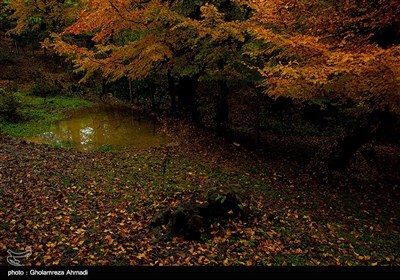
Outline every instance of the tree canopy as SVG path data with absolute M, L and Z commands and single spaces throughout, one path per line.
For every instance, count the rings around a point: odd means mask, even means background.
M 388 107 L 396 112 L 399 108 L 400 52 L 399 40 L 400 10 L 398 1 L 388 0 L 358 1 L 354 0 L 338 1 L 296 1 L 292 0 L 266 1 L 226 0 L 222 1 L 165 1 L 161 0 L 141 1 L 122 0 L 114 1 L 89 0 L 85 1 L 72 0 L 68 1 L 47 0 L 35 1 L 16 0 L 5 3 L 12 12 L 10 18 L 16 21 L 11 33 L 37 32 L 45 47 L 53 49 L 73 62 L 76 71 L 85 73 L 82 82 L 94 75 L 100 75 L 110 81 L 126 78 L 130 80 L 141 80 L 151 75 L 168 75 L 177 79 L 187 77 L 199 80 L 251 81 L 266 94 L 272 96 L 285 96 L 295 99 L 306 100 L 321 96 L 348 98 L 371 107 Z

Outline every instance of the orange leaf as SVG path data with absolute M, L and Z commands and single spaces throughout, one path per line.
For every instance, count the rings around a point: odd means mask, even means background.
M 140 260 L 144 258 L 145 259 L 146 259 L 146 255 L 143 253 L 141 253 L 137 255 L 136 258 L 138 258 Z

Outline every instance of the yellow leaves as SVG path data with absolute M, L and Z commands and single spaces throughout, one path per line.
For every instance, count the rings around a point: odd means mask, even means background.
M 297 248 L 295 251 L 296 254 L 302 254 L 303 252 L 303 250 L 301 248 Z
M 136 258 L 140 260 L 145 259 L 147 259 L 147 257 L 145 253 L 138 253 L 140 254 L 136 255 Z
M 247 235 L 251 238 L 255 235 L 256 231 L 254 228 L 246 228 L 245 231 L 246 235 Z
M 311 260 L 313 264 L 318 265 L 322 264 L 321 263 L 321 262 L 313 258 Z
M 108 235 L 105 237 L 105 241 L 106 239 L 108 241 L 108 245 L 112 245 L 114 243 L 114 239 L 110 236 L 112 235 Z
M 195 249 L 192 247 L 188 250 L 190 254 L 195 255 Z
M 46 245 L 47 247 L 52 248 L 56 246 L 56 243 L 54 243 L 48 242 Z
M 210 264 L 211 261 L 206 257 L 203 255 L 199 256 L 197 259 L 197 263 L 200 265 L 206 265 Z
M 262 242 L 261 241 L 259 246 L 262 251 L 266 254 L 269 254 L 281 251 L 283 248 L 283 246 L 280 241 L 270 240 L 266 240 Z
M 80 234 L 82 234 L 86 231 L 84 229 L 80 228 L 76 230 L 75 233 Z
M 202 16 L 203 17 L 206 24 L 209 24 L 213 26 L 219 23 L 224 22 L 224 14 L 219 12 L 217 8 L 214 5 L 210 4 L 204 4 L 200 9 Z
M 110 213 L 106 215 L 109 217 L 110 217 L 114 218 L 118 216 L 114 213 Z
M 363 261 L 369 261 L 371 260 L 371 256 L 367 255 L 361 255 L 355 252 L 354 253 L 354 254 L 358 260 Z
M 304 215 L 302 218 L 305 220 L 310 221 L 311 221 L 311 220 L 310 216 Z

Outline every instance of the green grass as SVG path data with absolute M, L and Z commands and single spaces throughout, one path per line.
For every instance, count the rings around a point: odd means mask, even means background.
M 48 130 L 54 123 L 67 117 L 65 114 L 66 111 L 88 106 L 92 106 L 91 102 L 77 98 L 61 96 L 57 96 L 45 98 L 42 97 L 32 96 L 20 92 L 16 94 L 22 106 L 17 110 L 18 120 L 11 120 L 0 117 L 0 131 L 13 137 L 33 137 Z
M 111 144 L 105 144 L 95 149 L 96 151 L 103 152 L 111 152 L 115 151 L 115 147 Z

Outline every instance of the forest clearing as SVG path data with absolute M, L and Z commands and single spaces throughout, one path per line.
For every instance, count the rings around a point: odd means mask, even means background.
M 40 1 L 8 0 L 1 2 L 0 11 L 0 245 L 2 265 L 49 266 L 394 266 L 400 266 L 400 137 L 400 32 L 400 7 L 397 1 L 274 1 L 102 1 L 98 0 Z

